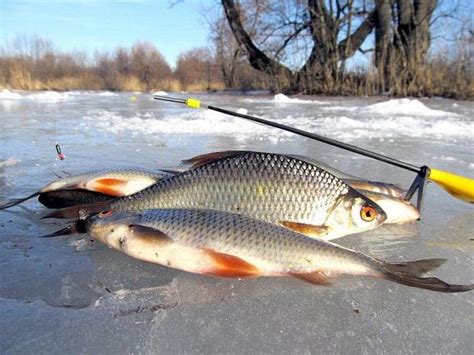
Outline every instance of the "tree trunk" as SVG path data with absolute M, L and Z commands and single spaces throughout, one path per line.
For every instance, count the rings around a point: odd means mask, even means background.
M 340 61 L 348 58 L 355 54 L 372 30 L 374 26 L 374 13 L 368 14 L 357 29 L 338 43 L 340 25 L 332 10 L 328 12 L 324 0 L 308 0 L 307 7 L 309 20 L 307 26 L 312 38 L 313 45 L 309 56 L 306 62 L 299 71 L 295 72 L 276 60 L 271 58 L 258 48 L 244 28 L 240 16 L 240 11 L 234 0 L 221 0 L 230 27 L 236 40 L 245 52 L 252 67 L 268 74 L 275 80 L 276 90 L 291 93 L 299 92 L 312 93 L 321 92 L 322 87 L 325 92 L 333 92 L 340 78 L 339 65 Z M 302 28 L 298 28 L 290 37 L 300 32 Z M 351 12 L 351 5 L 346 5 Z
M 375 23 L 375 65 L 378 70 L 378 90 L 383 93 L 390 88 L 390 79 L 388 58 L 392 37 L 391 28 L 392 12 L 390 0 L 376 0 Z
M 396 0 L 394 8 L 395 16 L 390 16 L 389 0 L 376 0 L 377 19 L 376 28 L 376 55 L 375 62 L 380 75 L 385 77 L 384 85 L 390 84 L 398 95 L 417 95 L 420 89 L 420 82 L 426 57 L 430 44 L 430 22 L 432 14 L 436 6 L 437 0 Z M 393 34 L 389 34 L 391 22 L 395 22 Z M 391 37 L 389 46 L 387 49 L 387 36 Z

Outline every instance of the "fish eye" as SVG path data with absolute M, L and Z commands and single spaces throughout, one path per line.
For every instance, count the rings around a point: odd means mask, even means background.
M 372 221 L 376 218 L 377 214 L 375 208 L 369 205 L 364 205 L 361 209 L 360 215 L 363 220 L 367 222 L 371 222 Z
M 100 218 L 104 218 L 108 216 L 112 215 L 113 211 L 111 210 L 104 210 L 102 211 L 98 214 L 99 219 Z

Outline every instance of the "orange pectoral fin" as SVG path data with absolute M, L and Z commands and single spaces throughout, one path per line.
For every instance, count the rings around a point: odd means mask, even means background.
M 249 263 L 238 257 L 231 255 L 217 252 L 211 249 L 204 249 L 203 251 L 212 259 L 214 263 L 213 267 L 206 271 L 204 274 L 221 277 L 256 277 L 261 275 L 261 273 L 257 267 Z
M 314 284 L 327 286 L 331 284 L 328 275 L 321 271 L 314 271 L 316 272 L 306 273 L 290 273 L 289 275 L 309 283 Z
M 289 221 L 280 221 L 279 223 L 283 226 L 289 229 L 315 239 L 323 239 L 326 234 L 329 228 L 325 226 L 319 226 L 308 224 Z
M 102 193 L 106 195 L 117 197 L 125 196 L 125 192 L 124 190 L 127 184 L 126 180 L 114 178 L 99 178 L 101 179 L 96 179 L 92 181 L 86 185 L 88 190 Z

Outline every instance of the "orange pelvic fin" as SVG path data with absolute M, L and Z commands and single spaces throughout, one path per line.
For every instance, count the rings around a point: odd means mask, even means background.
M 87 189 L 93 191 L 102 193 L 109 196 L 120 197 L 125 195 L 124 189 L 127 184 L 126 180 L 114 178 L 100 178 L 94 180 L 87 184 Z
M 199 155 L 182 161 L 183 163 L 187 163 L 192 164 L 192 168 L 196 168 L 213 162 L 222 159 L 226 158 L 240 155 L 246 153 L 246 151 L 228 150 L 230 151 L 215 152 Z
M 280 224 L 286 228 L 305 235 L 312 238 L 318 239 L 322 239 L 326 235 L 328 228 L 327 226 L 319 226 L 308 224 L 289 221 L 279 221 Z
M 204 249 L 203 251 L 209 255 L 214 262 L 214 267 L 204 272 L 204 274 L 221 277 L 252 277 L 260 276 L 261 273 L 257 267 L 249 263 L 238 257 L 231 255 L 217 252 L 211 249 Z
M 316 272 L 306 273 L 290 273 L 289 275 L 296 278 L 300 279 L 304 281 L 312 284 L 323 285 L 327 286 L 331 284 L 329 277 L 324 272 L 320 271 L 314 271 Z

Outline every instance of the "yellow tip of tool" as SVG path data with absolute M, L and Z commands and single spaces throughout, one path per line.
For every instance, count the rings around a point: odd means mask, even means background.
M 200 108 L 201 104 L 201 101 L 197 99 L 191 98 L 186 99 L 186 102 L 185 102 L 188 107 L 197 109 Z
M 474 180 L 466 177 L 461 176 L 448 172 L 442 170 L 434 169 L 430 168 L 428 179 L 436 183 L 452 195 L 460 199 L 470 203 L 474 203 Z

